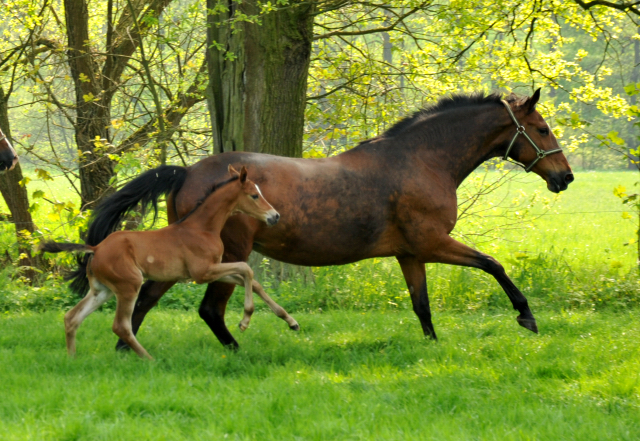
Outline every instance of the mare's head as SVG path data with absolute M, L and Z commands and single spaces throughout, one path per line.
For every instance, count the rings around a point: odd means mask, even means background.
M 12 170 L 18 162 L 18 157 L 15 151 L 11 145 L 8 138 L 0 131 L 0 173 L 8 170 Z
M 506 99 L 519 124 L 524 127 L 524 133 L 517 137 L 513 146 L 508 155 L 512 159 L 523 164 L 526 170 L 535 172 L 546 181 L 548 190 L 557 193 L 567 189 L 568 185 L 575 179 L 565 156 L 560 149 L 557 140 L 546 121 L 536 110 L 536 105 L 540 97 L 540 88 L 531 97 L 519 100 L 512 96 Z M 508 145 L 515 135 L 517 128 L 516 123 L 512 122 L 511 126 L 507 131 Z M 537 146 L 539 151 L 529 142 L 524 134 L 528 136 Z M 558 151 L 552 153 L 553 149 Z M 503 112 L 507 112 L 506 108 Z
M 254 182 L 247 178 L 247 170 L 244 165 L 239 173 L 230 164 L 228 169 L 232 177 L 237 176 L 241 190 L 236 206 L 234 211 L 238 211 L 253 217 L 266 223 L 271 226 L 276 224 L 280 217 L 279 213 L 266 201 L 259 188 Z

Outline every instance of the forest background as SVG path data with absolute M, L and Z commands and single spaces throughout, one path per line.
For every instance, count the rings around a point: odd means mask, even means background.
M 638 10 L 633 3 L 536 1 L 524 2 L 471 2 L 403 1 L 380 3 L 349 1 L 296 2 L 145 0 L 110 0 L 106 2 L 79 0 L 5 1 L 0 44 L 0 126 L 11 137 L 21 156 L 20 167 L 0 177 L 0 188 L 6 204 L 1 217 L 4 273 L 9 288 L 0 303 L 5 311 L 69 305 L 76 301 L 64 289 L 60 274 L 74 262 L 72 257 L 45 258 L 32 253 L 32 246 L 44 237 L 77 242 L 96 203 L 144 170 L 163 164 L 191 165 L 209 154 L 240 150 L 313 158 L 332 156 L 378 134 L 403 117 L 449 93 L 478 91 L 528 94 L 542 86 L 543 99 L 538 108 L 551 125 L 578 177 L 585 171 L 608 172 L 593 178 L 617 198 L 587 208 L 593 188 L 572 201 L 572 211 L 583 223 L 608 222 L 615 233 L 589 261 L 573 246 L 577 259 L 568 259 L 566 250 L 574 244 L 564 236 L 551 240 L 534 233 L 551 227 L 557 233 L 560 201 L 530 179 L 522 183 L 522 173 L 499 161 L 491 161 L 468 180 L 459 192 L 460 222 L 455 233 L 464 240 L 507 259 L 534 287 L 532 269 L 566 268 L 553 284 L 537 288 L 564 293 L 577 279 L 590 281 L 575 289 L 564 303 L 575 306 L 596 305 L 602 289 L 617 290 L 616 303 L 637 302 L 638 203 L 633 186 L 638 182 L 638 137 L 636 97 L 640 87 L 640 38 L 637 25 Z M 263 281 L 281 296 L 290 298 L 289 307 L 317 308 L 358 304 L 370 307 L 408 307 L 406 289 L 398 281 L 381 291 L 389 295 L 379 302 L 380 286 L 362 284 L 357 288 L 344 281 L 399 275 L 384 258 L 344 268 L 302 270 L 255 256 L 251 259 Z M 471 289 L 477 306 L 491 304 L 499 289 L 481 275 L 470 277 L 467 269 L 447 269 L 438 279 L 466 281 L 452 293 L 468 304 Z M 196 288 L 184 284 L 173 297 L 179 308 L 195 308 L 200 296 L 189 294 Z M 130 218 L 125 228 L 149 228 L 142 215 Z M 578 273 L 599 275 L 595 288 L 591 277 L 577 277 Z M 545 247 L 522 245 L 539 239 Z M 479 279 L 487 288 L 476 288 Z

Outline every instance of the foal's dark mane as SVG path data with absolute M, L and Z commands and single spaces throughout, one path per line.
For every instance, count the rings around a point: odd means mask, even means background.
M 194 213 L 204 202 L 209 196 L 217 190 L 233 181 L 238 180 L 239 176 L 236 175 L 220 183 L 217 183 L 213 185 L 206 191 L 204 196 L 199 199 L 196 203 L 193 209 L 183 217 L 179 219 L 179 220 L 175 222 L 177 224 L 182 222 Z
M 441 98 L 434 104 L 430 105 L 399 121 L 383 133 L 380 137 L 389 138 L 395 137 L 404 133 L 417 123 L 423 120 L 428 116 L 440 113 L 445 111 L 473 106 L 478 106 L 486 104 L 501 104 L 501 100 L 505 99 L 509 104 L 527 99 L 519 97 L 514 94 L 505 97 L 500 93 L 495 92 L 487 95 L 483 92 L 476 92 L 468 94 L 454 94 Z M 362 143 L 367 143 L 367 140 Z

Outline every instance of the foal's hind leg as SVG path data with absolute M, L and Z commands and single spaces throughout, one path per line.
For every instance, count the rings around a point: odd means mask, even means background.
M 449 237 L 448 236 L 446 241 L 440 245 L 434 253 L 434 257 L 432 261 L 437 262 L 478 268 L 492 275 L 496 279 L 508 296 L 512 303 L 514 309 L 520 312 L 517 320 L 520 325 L 533 332 L 538 333 L 536 321 L 528 305 L 527 299 L 525 297 L 506 274 L 504 268 L 497 260 L 490 256 L 479 252 Z
M 117 302 L 116 313 L 112 329 L 114 333 L 142 358 L 153 359 L 137 340 L 132 330 L 131 319 L 140 285 L 135 288 L 119 289 L 117 293 Z
M 113 293 L 104 286 L 100 286 L 97 291 L 92 285 L 90 290 L 86 296 L 73 308 L 66 314 L 64 319 L 65 325 L 66 341 L 68 354 L 71 356 L 75 355 L 76 349 L 76 341 L 75 337 L 78 328 L 85 318 L 93 312 L 100 306 L 113 296 Z
M 253 280 L 252 285 L 253 291 L 257 293 L 260 297 L 270 308 L 275 315 L 285 321 L 293 331 L 298 331 L 300 328 L 298 322 L 287 313 L 287 311 L 274 301 L 273 301 L 260 284 L 255 280 Z M 238 285 L 242 285 L 243 283 L 242 278 L 232 275 L 217 280 L 221 282 L 232 283 Z

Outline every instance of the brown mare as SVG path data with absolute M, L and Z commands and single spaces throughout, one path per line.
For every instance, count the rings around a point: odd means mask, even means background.
M 495 277 L 518 312 L 518 324 L 537 333 L 537 324 L 526 299 L 509 278 L 498 261 L 449 237 L 457 221 L 457 188 L 474 169 L 490 158 L 506 156 L 523 164 L 546 181 L 547 188 L 555 194 L 565 189 L 574 178 L 570 167 L 547 123 L 535 109 L 540 94 L 538 89 L 530 98 L 507 97 L 504 102 L 499 95 L 461 95 L 441 99 L 437 104 L 399 122 L 384 133 L 334 157 L 323 159 L 294 159 L 263 154 L 232 152 L 209 157 L 189 167 L 160 167 L 139 176 L 114 195 L 99 209 L 89 229 L 88 243 L 97 243 L 121 225 L 124 215 L 139 204 L 154 203 L 160 195 L 168 193 L 168 218 L 174 221 L 189 212 L 208 186 L 220 179 L 229 164 L 250 164 L 251 177 L 283 216 L 277 227 L 267 228 L 246 215 L 230 217 L 221 234 L 225 247 L 224 262 L 246 261 L 252 249 L 278 260 L 294 264 L 312 266 L 339 265 L 379 256 L 396 256 L 406 280 L 415 312 L 419 318 L 425 335 L 435 339 L 425 277 L 425 263 L 435 262 L 479 268 Z M 225 308 L 234 286 L 217 282 L 208 285 L 199 313 L 223 345 L 238 346 L 224 322 Z M 136 332 L 145 316 L 172 284 L 152 282 L 143 285 L 133 316 L 133 327 Z M 81 262 L 72 285 L 76 290 L 86 285 L 83 267 L 87 262 Z
M 47 252 L 76 251 L 93 254 L 87 270 L 90 289 L 86 297 L 65 315 L 65 326 L 68 355 L 75 355 L 75 336 L 78 328 L 85 318 L 116 293 L 117 303 L 113 331 L 141 357 L 152 358 L 136 339 L 131 329 L 131 317 L 138 294 L 144 278 L 162 282 L 192 279 L 197 283 L 211 283 L 218 280 L 245 286 L 244 316 L 240 324 L 241 330 L 247 329 L 254 309 L 252 294 L 252 286 L 279 317 L 284 318 L 293 330 L 299 326 L 281 307 L 271 300 L 253 278 L 253 272 L 245 262 L 221 263 L 224 246 L 220 237 L 220 233 L 228 217 L 235 213 L 243 213 L 272 226 L 278 222 L 279 214 L 263 197 L 257 185 L 247 178 L 247 171 L 245 167 L 239 172 L 229 166 L 232 177 L 226 181 L 211 188 L 212 194 L 201 201 L 201 206 L 179 222 L 155 231 L 120 231 L 109 236 L 97 246 L 49 242 L 41 244 L 40 249 Z
M 18 157 L 16 152 L 13 148 L 7 136 L 0 129 L 0 172 L 11 170 L 14 168 L 18 161 Z

